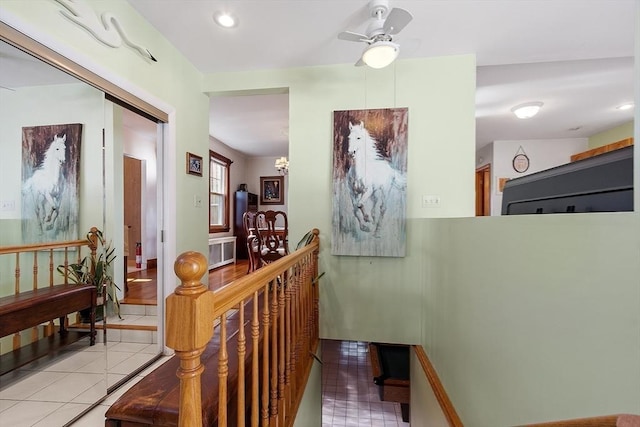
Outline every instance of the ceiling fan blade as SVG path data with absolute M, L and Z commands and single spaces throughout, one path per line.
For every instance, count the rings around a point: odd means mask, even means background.
M 0 85 L 1 90 L 2 89 L 5 89 L 11 91 L 15 91 L 15 89 L 5 86 Z
M 345 31 L 338 34 L 338 39 L 342 40 L 358 42 L 364 41 L 364 42 L 368 41 L 368 37 L 365 35 L 349 31 Z
M 391 35 L 399 33 L 414 17 L 407 11 L 403 9 L 399 8 L 393 8 L 390 12 L 384 23 L 383 27 L 385 34 L 391 34 Z

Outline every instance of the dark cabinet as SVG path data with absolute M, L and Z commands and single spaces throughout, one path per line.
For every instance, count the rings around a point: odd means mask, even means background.
M 248 255 L 246 243 L 247 241 L 247 236 L 245 233 L 243 225 L 243 214 L 248 211 L 252 211 L 254 212 L 258 210 L 258 196 L 259 195 L 244 191 L 236 191 L 234 195 L 234 235 L 237 236 L 236 245 L 236 259 L 248 259 Z

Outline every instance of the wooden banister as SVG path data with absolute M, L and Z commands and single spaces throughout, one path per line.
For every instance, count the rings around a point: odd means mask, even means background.
M 200 357 L 206 345 L 213 335 L 213 294 L 199 281 L 207 270 L 208 261 L 205 256 L 196 252 L 185 252 L 179 256 L 174 265 L 174 271 L 181 281 L 181 285 L 166 300 L 167 318 L 167 330 L 166 341 L 168 346 L 176 351 L 180 364 L 177 374 L 181 381 L 179 422 L 179 426 L 198 426 L 202 424 L 201 387 L 200 378 L 204 369 L 200 361 Z
M 640 426 L 640 415 L 619 414 L 615 415 L 611 415 L 565 420 L 545 422 L 543 423 L 528 424 L 520 427 L 631 427 Z
M 199 280 L 207 272 L 207 261 L 204 255 L 194 252 L 186 252 L 177 258 L 174 269 L 182 284 L 167 299 L 167 345 L 175 350 L 180 363 L 177 375 L 180 380 L 179 426 L 202 426 L 203 414 L 201 377 L 203 370 L 200 357 L 213 335 L 215 321 L 221 320 L 216 328 L 220 331 L 217 370 L 217 425 L 221 427 L 231 424 L 241 426 L 292 426 L 313 361 L 312 353 L 316 351 L 319 337 L 318 324 L 318 285 L 317 281 L 319 242 L 319 231 L 315 229 L 310 243 L 294 252 L 214 292 L 209 291 Z M 240 328 L 236 331 L 227 327 L 228 315 L 236 312 Z M 245 308 L 250 314 L 245 317 Z

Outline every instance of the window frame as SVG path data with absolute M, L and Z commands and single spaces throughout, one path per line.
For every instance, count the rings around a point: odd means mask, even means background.
M 211 221 L 211 197 L 212 191 L 211 187 L 212 173 L 211 162 L 214 161 L 225 164 L 226 168 L 226 172 L 225 177 L 226 185 L 224 198 L 225 202 L 224 213 L 224 220 L 222 225 L 214 225 L 209 222 L 209 233 L 217 233 L 230 231 L 230 168 L 233 161 L 222 155 L 212 150 L 209 150 L 209 205 L 208 203 L 209 209 L 208 220 Z

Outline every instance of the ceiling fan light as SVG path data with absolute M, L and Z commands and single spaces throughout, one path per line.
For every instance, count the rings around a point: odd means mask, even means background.
M 379 41 L 373 43 L 367 47 L 362 56 L 362 61 L 369 67 L 377 69 L 383 68 L 391 64 L 397 57 L 399 53 L 399 46 L 395 43 L 387 41 Z
M 530 102 L 521 104 L 514 107 L 510 110 L 516 115 L 517 118 L 522 119 L 528 119 L 534 117 L 539 111 L 543 104 L 542 102 Z
M 634 108 L 634 104 L 633 102 L 629 102 L 629 103 L 622 104 L 616 107 L 619 110 L 623 110 L 621 111 L 628 110 Z
M 213 14 L 214 21 L 219 25 L 225 28 L 232 28 L 237 26 L 238 21 L 232 14 L 224 12 L 218 11 Z

